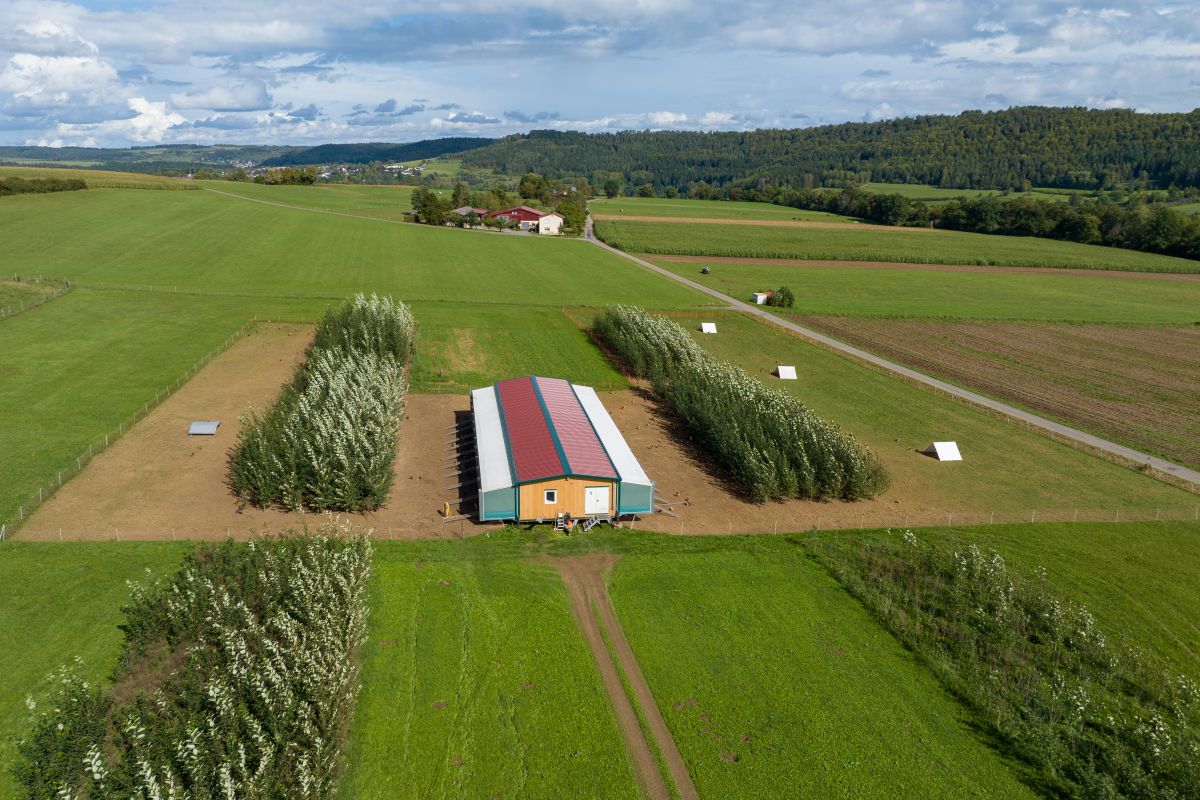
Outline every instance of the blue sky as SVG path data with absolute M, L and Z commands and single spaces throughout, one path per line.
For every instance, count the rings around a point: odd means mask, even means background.
M 808 125 L 1036 104 L 1185 112 L 1200 105 L 1200 2 L 1049 2 L 1041 0 L 796 1 L 598 0 L 583 2 L 464 0 L 444 3 L 235 0 L 0 0 L 0 144 L 126 146 L 164 142 L 311 143 L 334 141 L 407 141 L 447 135 L 495 136 L 537 128 L 607 131 L 630 129 L 731 130 Z

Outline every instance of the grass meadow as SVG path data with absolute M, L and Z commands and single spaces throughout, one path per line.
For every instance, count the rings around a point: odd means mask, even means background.
M 198 187 L 185 179 L 146 174 L 83 169 L 37 167 L 31 166 L 0 166 L 0 177 L 43 178 L 74 178 L 83 179 L 89 188 L 158 189 L 194 189 Z
M 751 542 L 730 540 L 701 553 L 670 552 L 651 556 L 626 556 L 616 565 L 610 590 L 616 611 L 701 796 L 736 798 L 806 797 L 848 798 L 867 797 L 1033 797 L 998 756 L 972 732 L 957 704 L 918 663 L 799 548 L 773 537 Z
M 639 793 L 596 667 L 571 615 L 565 590 L 554 568 L 517 558 L 471 556 L 483 547 L 466 544 L 419 548 L 402 544 L 378 543 L 371 589 L 370 637 L 363 650 L 362 691 L 353 724 L 340 797 L 367 800 L 374 798 L 543 797 L 637 798 Z
M 558 306 L 634 302 L 657 308 L 707 304 L 704 296 L 655 276 L 614 255 L 580 241 L 474 232 L 360 219 L 269 206 L 202 191 L 165 195 L 134 191 L 27 195 L 5 198 L 4 214 L 0 219 L 0 238 L 6 242 L 6 272 L 29 272 L 66 277 L 79 285 L 132 286 L 279 297 L 314 296 L 338 298 L 362 291 L 388 292 L 408 302 L 445 301 Z
M 965 189 L 943 188 L 930 185 L 875 182 L 867 182 L 860 187 L 862 191 L 880 194 L 899 194 L 912 200 L 932 202 L 992 196 L 1001 194 L 1000 190 L 984 189 Z
M 1181 213 L 1192 214 L 1200 214 L 1200 202 L 1193 202 L 1195 203 L 1190 203 L 1175 205 L 1171 207 L 1174 210 Z
M 777 313 L 969 319 L 984 319 L 1129 323 L 1191 323 L 1200 319 L 1200 281 L 1105 276 L 1083 272 L 1076 274 L 1025 272 L 957 272 L 912 268 L 846 268 L 775 263 L 709 263 L 710 275 L 701 274 L 702 263 L 672 261 L 651 256 L 650 261 L 690 279 L 749 302 L 753 292 L 787 285 L 795 294 L 795 308 Z
M 711 256 L 1019 266 L 1191 273 L 1200 272 L 1200 262 L 1143 252 L 1032 237 L 997 236 L 946 230 L 880 229 L 839 229 L 725 225 L 702 223 L 637 222 L 619 221 L 597 221 L 595 228 L 597 237 L 627 252 Z
M 59 282 L 35 282 L 8 280 L 0 277 L 0 317 L 4 310 L 9 309 L 11 313 L 16 313 L 21 303 L 28 303 L 35 302 L 57 291 L 60 287 Z
M 148 571 L 155 576 L 172 573 L 187 549 L 184 545 L 131 543 L 115 544 L 73 543 L 69 545 L 18 542 L 0 544 L 0 686 L 0 799 L 16 800 L 19 791 L 10 773 L 16 757 L 16 741 L 22 736 L 29 714 L 25 698 L 42 695 L 48 687 L 47 678 L 54 670 L 81 658 L 83 675 L 90 681 L 104 680 L 114 669 L 122 638 L 117 626 L 124 620 L 120 609 L 129 599 L 128 581 L 145 581 Z
M 804 210 L 762 202 L 743 202 L 708 200 L 627 197 L 612 198 L 598 198 L 589 202 L 589 209 L 593 215 L 634 216 L 750 220 L 819 220 L 835 222 L 851 222 L 853 218 L 825 212 Z
M 674 314 L 674 319 L 694 332 L 703 320 L 716 320 L 718 335 L 693 335 L 714 356 L 735 363 L 775 388 L 792 393 L 821 416 L 842 426 L 877 452 L 893 476 L 893 487 L 920 497 L 932 507 L 966 513 L 1029 514 L 1032 510 L 1109 509 L 1191 509 L 1194 495 L 1127 468 L 1106 461 L 899 380 L 797 338 L 768 324 L 734 314 L 706 315 Z M 960 463 L 945 464 L 917 453 L 932 441 L 957 440 L 965 460 Z M 779 364 L 796 365 L 798 381 L 782 382 L 770 375 Z

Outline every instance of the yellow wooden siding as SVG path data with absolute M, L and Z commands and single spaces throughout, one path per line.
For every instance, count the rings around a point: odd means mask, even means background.
M 519 516 L 521 520 L 546 519 L 553 519 L 560 513 L 568 513 L 574 518 L 585 516 L 585 488 L 590 487 L 600 487 L 605 486 L 609 488 L 609 514 L 616 514 L 616 486 L 614 481 L 581 479 L 577 478 L 560 478 L 519 486 Z M 545 490 L 557 490 L 557 503 L 547 505 L 544 501 Z

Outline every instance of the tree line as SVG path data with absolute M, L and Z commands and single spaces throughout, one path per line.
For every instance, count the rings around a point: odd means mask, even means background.
M 452 213 L 454 209 L 466 207 L 493 210 L 508 208 L 518 201 L 527 203 L 534 202 L 544 208 L 551 208 L 562 216 L 565 229 L 582 232 L 587 216 L 586 202 L 593 194 L 587 179 L 577 178 L 569 182 L 549 180 L 539 173 L 528 172 L 519 180 L 515 194 L 502 182 L 485 191 L 471 190 L 465 182 L 458 182 L 449 196 L 425 187 L 415 189 L 412 196 L 412 207 L 421 222 L 437 225 L 462 220 L 469 224 L 480 224 L 506 228 L 504 221 L 487 219 L 474 212 L 460 217 Z
M 83 190 L 88 187 L 84 180 L 76 178 L 37 178 L 29 179 L 18 177 L 0 178 L 0 196 L 5 196 L 29 193 L 44 193 Z
M 1094 189 L 1121 186 L 1200 186 L 1200 108 L 1189 113 L 1141 114 L 1126 110 L 1093 110 L 1078 108 L 1019 107 L 997 112 L 968 111 L 958 115 L 931 115 L 869 123 L 850 123 L 798 129 L 739 132 L 631 132 L 592 134 L 564 131 L 539 131 L 505 137 L 490 145 L 463 153 L 463 165 L 492 169 L 511 176 L 535 170 L 551 178 L 585 174 L 599 187 L 614 174 L 626 188 L 650 185 L 660 194 L 670 187 L 681 193 L 692 183 L 751 188 L 765 182 L 796 189 L 869 181 L 926 184 L 951 188 L 1017 189 L 1025 185 Z

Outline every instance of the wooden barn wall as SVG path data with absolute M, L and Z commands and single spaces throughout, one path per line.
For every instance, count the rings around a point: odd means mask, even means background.
M 530 520 L 539 518 L 552 519 L 562 512 L 569 513 L 573 517 L 581 517 L 585 515 L 585 487 L 609 486 L 609 514 L 616 514 L 616 486 L 614 481 L 573 478 L 559 478 L 540 482 L 519 486 L 519 513 L 522 520 Z M 558 492 L 558 504 L 548 505 L 543 502 L 543 491 L 555 488 Z

